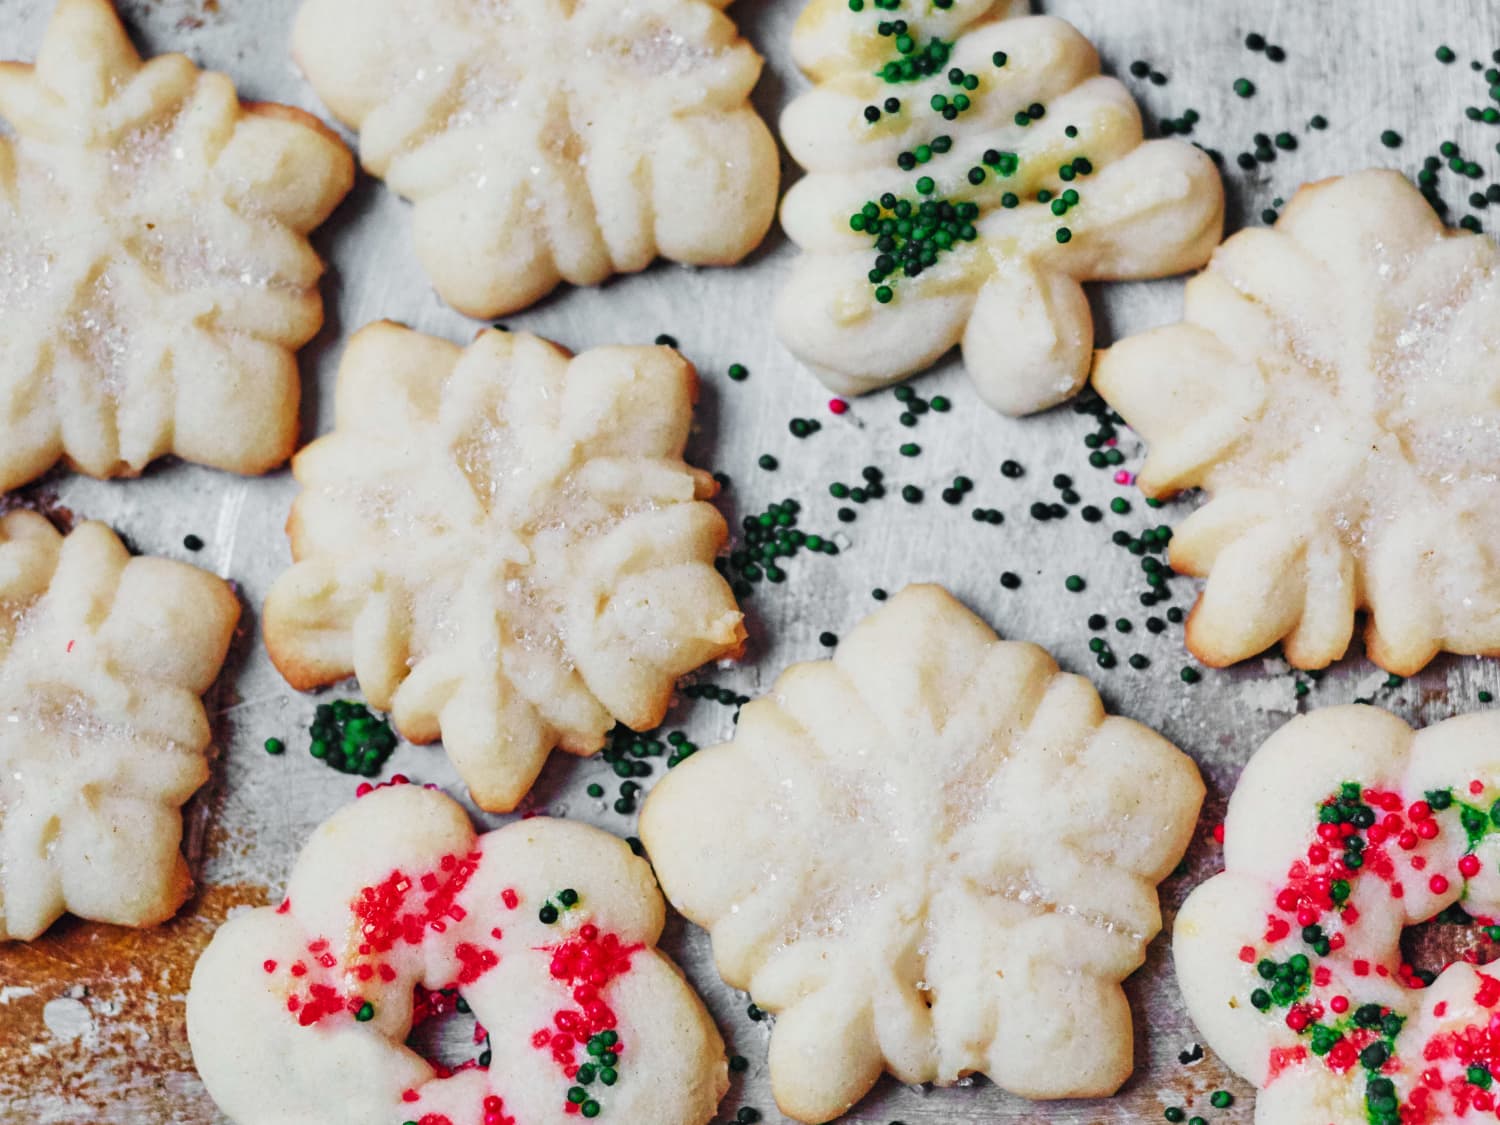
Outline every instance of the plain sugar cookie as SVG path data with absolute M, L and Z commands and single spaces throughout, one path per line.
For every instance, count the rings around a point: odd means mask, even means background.
M 240 604 L 227 582 L 187 564 L 159 558 L 132 558 L 115 534 L 99 523 L 83 523 L 65 538 L 40 514 L 20 510 L 0 517 L 0 940 L 36 938 L 66 911 L 87 919 L 131 926 L 153 926 L 171 917 L 191 892 L 192 880 L 179 848 L 183 831 L 179 809 L 208 778 L 209 721 L 200 698 L 219 674 L 238 620 Z
M 616 837 L 572 821 L 533 817 L 476 837 L 463 808 L 437 791 L 398 785 L 369 792 L 318 827 L 295 864 L 283 903 L 239 914 L 220 928 L 195 968 L 187 1003 L 187 1023 L 195 1064 L 215 1102 L 239 1125 L 283 1125 L 292 1121 L 334 1125 L 572 1125 L 582 1117 L 619 1125 L 706 1125 L 729 1085 L 724 1045 L 705 1008 L 675 966 L 655 948 L 666 914 L 649 866 Z M 450 1008 L 461 997 L 477 1022 L 475 1042 L 487 1044 L 477 1061 L 439 1069 L 404 1044 L 416 1018 Z
M 1500 327 L 1500 252 L 1490 237 L 1448 230 L 1419 191 L 1395 171 L 1366 171 L 1302 188 L 1272 228 L 1241 231 L 1218 248 L 1208 269 L 1187 284 L 1183 322 L 1132 337 L 1099 354 L 1093 385 L 1150 446 L 1138 483 L 1151 498 L 1200 487 L 1211 499 L 1176 529 L 1169 556 L 1175 569 L 1208 581 L 1186 627 L 1187 646 L 1206 664 L 1223 667 L 1279 644 L 1294 667 L 1323 668 L 1347 652 L 1359 610 L 1368 610 L 1365 649 L 1375 664 L 1402 677 L 1416 673 L 1441 650 L 1474 655 L 1500 652 Z
M 775 140 L 747 101 L 762 62 L 721 10 L 729 0 L 447 0 L 305 0 L 293 35 L 295 56 L 321 98 L 342 121 L 359 131 L 362 165 L 413 204 L 416 252 L 442 298 L 467 315 L 489 319 L 530 305 L 561 283 L 596 285 L 614 273 L 642 271 L 657 256 L 692 265 L 727 265 L 740 261 L 760 243 L 772 220 L 780 181 Z
M 295 353 L 324 323 L 318 283 L 324 267 L 306 239 L 353 186 L 354 161 L 337 137 L 310 115 L 284 105 L 241 102 L 227 76 L 200 71 L 180 53 L 141 62 L 109 0 L 59 0 L 35 66 L 0 63 L 0 115 L 14 132 L 0 128 L 0 492 L 24 484 L 62 460 L 95 477 L 133 475 L 166 454 L 237 473 L 264 473 L 289 458 L 297 437 L 300 385 Z
M 1204 790 L 1193 762 L 1164 739 L 1131 720 L 1108 716 L 1089 682 L 1063 673 L 1040 647 L 1003 640 L 938 586 L 913 586 L 896 595 L 842 640 L 833 659 L 791 667 L 767 696 L 743 707 L 733 742 L 693 754 L 659 781 L 642 810 L 641 835 L 669 901 L 710 933 L 720 975 L 776 1017 L 769 1050 L 772 1089 L 782 1112 L 802 1122 L 825 1123 L 845 1113 L 888 1071 L 904 1082 L 949 1085 L 980 1072 L 1003 1088 L 1035 1099 L 1113 1094 L 1133 1069 L 1131 1016 L 1120 982 L 1143 963 L 1146 945 L 1161 927 L 1155 886 L 1174 868 L 1190 840 Z
M 677 352 L 661 347 L 602 347 L 575 357 L 537 336 L 485 330 L 467 349 L 385 322 L 356 333 L 339 366 L 335 430 L 298 453 L 292 468 L 302 488 L 287 525 L 296 565 L 275 583 L 267 599 L 263 629 L 271 658 L 293 686 L 305 690 L 356 674 L 366 696 L 413 742 L 441 740 L 476 801 L 489 811 L 510 811 L 525 795 L 554 746 L 579 755 L 597 752 L 616 721 L 642 731 L 661 722 L 678 677 L 708 662 L 740 653 L 745 634 L 733 594 L 713 563 L 729 537 L 724 519 L 708 501 L 718 490 L 714 478 L 682 461 L 698 386 L 695 371 Z
M 958 344 L 981 398 L 1010 415 L 1039 411 L 1075 393 L 1087 376 L 1094 345 L 1093 322 L 1081 281 L 1161 277 L 1202 266 L 1221 236 L 1224 202 L 1219 174 L 1205 152 L 1176 140 L 1144 142 L 1140 112 L 1123 84 L 1102 74 L 1095 47 L 1067 22 L 1049 17 L 1006 18 L 1025 5 L 991 0 L 953 0 L 949 3 L 810 0 L 793 31 L 792 54 L 817 86 L 790 103 L 781 119 L 782 140 L 807 175 L 789 190 L 781 208 L 782 226 L 802 251 L 776 304 L 776 327 L 784 344 L 838 394 L 859 394 L 890 385 L 929 366 Z
M 1227 1064 L 1260 1089 L 1255 1120 L 1262 1125 L 1309 1122 L 1348 1125 L 1494 1120 L 1500 1105 L 1500 975 L 1483 966 L 1453 963 L 1432 980 L 1419 978 L 1401 954 L 1402 929 L 1442 914 L 1450 921 L 1493 927 L 1500 919 L 1500 714 L 1460 716 L 1414 733 L 1403 721 L 1377 708 L 1356 705 L 1333 707 L 1293 719 L 1268 740 L 1246 766 L 1229 805 L 1224 837 L 1224 871 L 1193 891 L 1177 917 L 1172 941 L 1177 973 L 1190 1014 L 1209 1045 Z

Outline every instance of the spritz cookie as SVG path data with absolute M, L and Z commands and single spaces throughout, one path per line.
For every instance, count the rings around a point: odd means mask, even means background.
M 956 344 L 983 400 L 1009 414 L 1041 410 L 1071 395 L 1085 381 L 1094 345 L 1092 318 L 1081 281 L 1162 277 L 1203 265 L 1221 235 L 1224 201 L 1220 179 L 1208 155 L 1183 141 L 1143 141 L 1140 112 L 1122 83 L 1100 75 L 1098 53 L 1076 29 L 1055 17 L 1006 18 L 1018 5 L 992 0 L 963 0 L 931 5 L 903 0 L 810 0 L 793 31 L 793 56 L 818 85 L 788 106 L 780 122 L 783 141 L 808 175 L 788 192 L 781 210 L 782 226 L 803 251 L 777 303 L 776 322 L 782 341 L 836 392 L 854 395 L 889 385 L 933 364 Z
M 1189 843 L 1204 790 L 1192 761 L 1137 722 L 1106 715 L 1094 689 L 1033 645 L 1004 641 L 938 586 L 913 586 L 893 597 L 845 637 L 832 660 L 793 666 L 767 696 L 743 707 L 733 742 L 694 754 L 658 783 L 644 807 L 640 832 L 669 902 L 711 933 L 718 971 L 776 1018 L 770 1044 L 770 1080 L 781 1112 L 806 1123 L 828 1122 L 852 1107 L 886 1070 L 904 1082 L 947 1085 L 980 1072 L 1008 1090 L 1038 1099 L 1109 1095 L 1128 1077 L 1133 1065 L 1131 1016 L 1120 982 L 1143 963 L 1146 945 L 1161 927 L 1156 891 Z
M 594 286 L 615 273 L 641 271 L 658 255 L 692 266 L 737 263 L 759 244 L 773 219 L 779 180 L 777 146 L 747 100 L 762 63 L 721 10 L 729 0 L 654 0 L 626 5 L 604 0 L 305 0 L 293 31 L 296 59 L 334 115 L 359 132 L 363 167 L 414 204 L 415 250 L 442 298 L 466 314 L 487 319 L 530 305 L 562 282 Z
M 311 837 L 292 872 L 285 901 L 238 915 L 221 927 L 196 966 L 187 1000 L 187 1024 L 195 1064 L 215 1102 L 239 1125 L 278 1125 L 299 1120 L 327 1125 L 564 1125 L 585 1118 L 625 1125 L 706 1125 L 729 1084 L 723 1043 L 707 1011 L 675 966 L 655 948 L 666 916 L 650 867 L 617 838 L 578 822 L 531 818 L 476 837 L 463 808 L 439 792 L 402 784 L 368 793 L 327 820 Z M 416 1022 L 455 1009 L 473 1012 L 477 1057 L 455 1068 L 431 1063 L 405 1044 Z
M 59 0 L 35 65 L 0 64 L 0 491 L 39 477 L 60 459 L 98 478 L 139 474 L 150 461 L 167 454 L 239 473 L 263 473 L 288 459 L 296 441 L 300 389 L 295 351 L 314 336 L 324 320 L 318 282 L 324 267 L 306 239 L 353 186 L 354 161 L 339 140 L 313 117 L 286 106 L 241 102 L 227 76 L 200 71 L 182 54 L 141 61 L 109 0 Z
M 156 925 L 172 916 L 191 891 L 192 881 L 181 851 L 181 807 L 208 778 L 209 723 L 201 699 L 221 670 L 239 615 L 239 602 L 225 581 L 186 564 L 159 558 L 132 558 L 115 534 L 99 523 L 84 523 L 65 538 L 41 515 L 20 510 L 0 517 L 0 940 L 36 938 L 64 913 L 132 927 Z
M 1209 580 L 1187 626 L 1187 644 L 1205 664 L 1225 666 L 1279 643 L 1296 667 L 1321 668 L 1342 656 L 1351 642 L 1356 612 L 1367 609 L 1366 650 L 1372 660 L 1396 675 L 1413 675 L 1442 650 L 1469 654 L 1500 652 L 1500 482 L 1500 316 L 1500 252 L 1488 237 L 1447 230 L 1417 189 L 1395 172 L 1367 171 L 1302 188 L 1273 228 L 1242 231 L 1224 243 L 1205 272 L 1187 285 L 1184 322 L 1127 339 L 1099 356 L 1094 385 L 1150 446 L 1138 483 L 1150 497 L 1201 487 L 1212 499 L 1176 529 L 1170 559 L 1177 570 Z
M 484 330 L 467 349 L 385 322 L 357 332 L 342 358 L 337 387 L 335 430 L 298 453 L 293 470 L 303 487 L 287 524 L 296 565 L 275 583 L 267 600 L 263 630 L 272 659 L 292 685 L 304 690 L 355 674 L 372 706 L 389 711 L 400 733 L 419 743 L 440 738 L 478 804 L 492 811 L 510 810 L 522 799 L 554 746 L 580 755 L 596 752 L 617 720 L 641 731 L 661 722 L 677 678 L 711 660 L 739 654 L 745 634 L 732 592 L 713 564 L 729 533 L 722 517 L 708 501 L 718 490 L 714 478 L 682 461 L 697 390 L 696 372 L 676 351 L 661 347 L 599 347 L 576 358 L 537 336 Z
M 1460 717 L 1414 733 L 1402 720 L 1371 706 L 1341 706 L 1294 719 L 1269 739 L 1249 762 L 1230 801 L 1224 836 L 1224 871 L 1194 891 L 1177 917 L 1172 939 L 1177 973 L 1190 1013 L 1211 1048 L 1260 1090 L 1255 1120 L 1263 1125 L 1303 1122 L 1356 1125 L 1494 1120 L 1500 1107 L 1500 974 L 1461 961 L 1424 977 L 1401 954 L 1402 929 L 1438 915 L 1483 926 L 1500 938 L 1500 717 L 1490 713 Z

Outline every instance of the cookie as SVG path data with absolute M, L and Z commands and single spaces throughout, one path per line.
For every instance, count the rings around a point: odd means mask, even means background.
M 182 54 L 141 61 L 108 0 L 59 0 L 35 66 L 0 63 L 0 116 L 15 132 L 0 131 L 0 491 L 39 477 L 59 460 L 96 477 L 132 475 L 166 454 L 238 473 L 263 473 L 288 459 L 296 441 L 300 389 L 295 351 L 314 336 L 324 320 L 317 286 L 323 267 L 306 238 L 352 187 L 353 159 L 336 137 L 311 116 L 286 106 L 240 102 L 228 77 L 200 71 Z
M 1066 674 L 1037 646 L 1004 641 L 938 586 L 912 586 L 893 597 L 842 640 L 833 659 L 790 668 L 767 696 L 742 708 L 733 742 L 697 753 L 671 771 L 646 799 L 640 832 L 670 903 L 709 932 L 721 976 L 777 1016 L 770 1042 L 770 1080 L 781 1112 L 806 1123 L 831 1121 L 861 1099 L 885 1069 L 904 1082 L 948 1085 L 979 1072 L 1006 1089 L 1035 1099 L 1110 1095 L 1132 1070 L 1132 1018 L 1119 983 L 1142 963 L 1146 944 L 1161 927 L 1155 885 L 1174 868 L 1190 839 L 1204 790 L 1192 761 L 1159 736 L 1130 720 L 1107 716 L 1088 681 Z
M 1176 529 L 1169 556 L 1176 570 L 1209 579 L 1187 626 L 1187 645 L 1204 663 L 1222 667 L 1280 643 L 1287 659 L 1298 668 L 1322 668 L 1345 654 L 1357 611 L 1368 611 L 1365 648 L 1372 661 L 1400 676 L 1412 675 L 1443 650 L 1469 654 L 1500 652 L 1500 526 L 1493 514 L 1500 502 L 1494 468 L 1500 459 L 1500 322 L 1490 312 L 1500 295 L 1500 255 L 1489 238 L 1447 230 L 1417 189 L 1395 172 L 1367 171 L 1302 188 L 1272 229 L 1245 230 L 1223 243 L 1205 272 L 1188 283 L 1183 322 L 1124 340 L 1098 356 L 1094 385 L 1150 446 L 1138 483 L 1150 497 L 1201 487 L 1212 499 Z
M 599 0 L 560 4 L 539 0 L 305 0 L 294 29 L 294 54 L 316 91 L 337 117 L 359 132 L 363 167 L 413 203 L 416 252 L 442 298 L 471 317 L 492 318 L 530 305 L 563 282 L 594 286 L 615 273 L 642 271 L 658 255 L 693 266 L 737 263 L 759 244 L 773 219 L 780 168 L 775 142 L 747 101 L 762 62 L 721 10 L 729 0 L 651 0 L 626 6 Z
M 486 330 L 466 349 L 385 322 L 356 333 L 342 359 L 337 386 L 336 429 L 296 455 L 293 471 L 303 487 L 287 524 L 296 565 L 275 583 L 267 599 L 263 631 L 273 661 L 292 685 L 303 690 L 357 674 L 364 693 L 413 742 L 442 741 L 477 803 L 490 811 L 509 811 L 522 798 L 554 746 L 580 755 L 597 751 L 616 721 L 644 730 L 660 723 L 678 677 L 709 661 L 739 654 L 745 634 L 732 592 L 712 564 L 729 535 L 723 517 L 706 501 L 718 491 L 712 476 L 682 461 L 697 388 L 696 373 L 674 350 L 657 347 L 599 348 L 576 357 L 535 336 Z
M 1491 1085 L 1500 1072 L 1494 1037 L 1500 1025 L 1500 975 L 1459 961 L 1435 977 L 1420 977 L 1402 953 L 1403 928 L 1440 915 L 1448 922 L 1494 927 L 1500 916 L 1500 718 L 1493 714 L 1464 715 L 1414 733 L 1403 721 L 1377 708 L 1356 705 L 1327 708 L 1292 720 L 1266 741 L 1247 765 L 1230 801 L 1224 835 L 1224 871 L 1194 891 L 1177 917 L 1172 941 L 1177 973 L 1190 1013 L 1211 1049 L 1260 1090 L 1255 1120 L 1266 1125 L 1309 1121 L 1359 1125 L 1494 1117 L 1498 1105 Z
M 916 10 L 872 0 L 810 0 L 797 23 L 791 44 L 796 61 L 818 85 L 789 104 L 781 120 L 782 141 L 809 174 L 787 192 L 780 215 L 787 234 L 803 251 L 776 303 L 776 328 L 785 345 L 839 394 L 859 394 L 889 385 L 925 369 L 957 344 L 982 399 L 1010 415 L 1041 410 L 1071 395 L 1085 381 L 1093 349 L 1093 323 L 1081 281 L 1161 277 L 1202 266 L 1221 236 L 1224 202 L 1220 177 L 1206 153 L 1180 140 L 1143 142 L 1141 115 L 1123 84 L 1101 75 L 1097 51 L 1076 29 L 1056 18 L 1006 18 L 1026 5 L 989 0 L 957 0 Z
M 19 510 L 0 517 L 0 941 L 36 938 L 64 913 L 129 926 L 152 926 L 170 918 L 192 890 L 191 877 L 179 849 L 182 833 L 180 808 L 208 778 L 209 722 L 200 698 L 218 676 L 237 622 L 240 604 L 226 582 L 195 567 L 161 558 L 132 558 L 115 534 L 99 523 L 83 523 L 65 538 L 41 515 Z
M 334 1125 L 413 1121 L 428 1125 L 561 1125 L 581 1117 L 630 1125 L 705 1125 L 729 1085 L 723 1043 L 707 1011 L 673 964 L 655 948 L 666 914 L 649 867 L 619 839 L 574 821 L 530 818 L 476 837 L 463 808 L 439 792 L 406 785 L 370 792 L 317 828 L 295 865 L 283 904 L 242 913 L 220 928 L 195 968 L 187 1002 L 187 1025 L 195 1064 L 215 1102 L 239 1125 L 273 1125 L 296 1120 Z M 436 1066 L 405 1045 L 416 1018 L 452 1010 L 459 999 L 476 1020 L 480 1058 L 455 1068 Z

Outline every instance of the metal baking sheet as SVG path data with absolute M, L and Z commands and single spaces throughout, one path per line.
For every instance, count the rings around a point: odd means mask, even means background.
M 692 460 L 733 478 L 723 500 L 732 522 L 783 497 L 802 502 L 802 527 L 838 538 L 841 554 L 792 558 L 785 584 L 762 587 L 747 604 L 752 639 L 746 662 L 705 677 L 753 696 L 790 662 L 822 655 L 819 633 L 845 631 L 873 606 L 871 588 L 940 580 L 1009 637 L 1035 640 L 1099 686 L 1110 708 L 1155 726 L 1197 758 L 1211 792 L 1189 861 L 1162 889 L 1166 917 L 1217 861 L 1210 835 L 1241 765 L 1264 737 L 1296 711 L 1368 697 L 1420 723 L 1476 708 L 1479 689 L 1500 690 L 1494 662 L 1442 658 L 1417 678 L 1397 684 L 1355 655 L 1314 683 L 1270 657 L 1184 685 L 1180 628 L 1147 633 L 1139 559 L 1110 545 L 1111 532 L 1181 519 L 1191 499 L 1151 512 L 1108 471 L 1090 469 L 1082 440 L 1093 422 L 1065 406 L 1035 419 L 1006 420 L 981 407 L 954 361 L 919 380 L 920 394 L 949 396 L 954 408 L 906 429 L 890 392 L 859 401 L 840 419 L 827 412 L 828 394 L 779 347 L 768 328 L 768 303 L 792 254 L 777 233 L 741 268 L 699 272 L 664 264 L 593 291 L 564 291 L 507 321 L 576 348 L 674 335 L 705 377 Z M 222 1120 L 192 1070 L 181 1014 L 191 962 L 227 912 L 277 895 L 300 844 L 319 821 L 350 798 L 355 783 L 308 758 L 306 729 L 316 700 L 290 691 L 272 669 L 257 638 L 257 607 L 289 557 L 281 528 L 294 488 L 285 472 L 250 481 L 180 464 L 161 464 L 136 481 L 100 483 L 60 473 L 21 494 L 24 501 L 110 522 L 140 551 L 188 559 L 238 582 L 248 613 L 213 706 L 220 750 L 211 785 L 190 807 L 190 848 L 201 891 L 173 924 L 143 934 L 66 921 L 37 943 L 0 949 L 0 1122 L 204 1123 Z M 1301 182 L 1380 163 L 1413 173 L 1442 140 L 1455 139 L 1495 174 L 1497 129 L 1465 119 L 1465 106 L 1486 104 L 1486 80 L 1469 65 L 1500 45 L 1500 7 L 1491 0 L 1323 0 L 1319 3 L 1213 0 L 1046 0 L 1045 10 L 1076 22 L 1141 99 L 1151 122 L 1197 110 L 1193 139 L 1224 153 L 1233 224 L 1251 221 Z M 862 1123 L 1116 1122 L 1158 1118 L 1165 1105 L 1189 1105 L 1215 1122 L 1249 1122 L 1253 1093 L 1208 1055 L 1193 1062 L 1195 1034 L 1183 1011 L 1161 937 L 1128 987 L 1137 1024 L 1136 1072 L 1115 1100 L 1032 1105 L 979 1081 L 958 1090 L 918 1090 L 887 1080 L 845 1120 Z M 377 183 L 364 179 L 315 242 L 330 260 L 327 327 L 304 355 L 306 436 L 327 430 L 340 341 L 367 321 L 385 316 L 460 341 L 476 327 L 438 302 L 411 252 L 408 209 Z M 296 0 L 124 0 L 127 23 L 147 51 L 179 50 L 234 77 L 243 96 L 322 109 L 289 60 L 287 38 Z M 746 1018 L 746 1000 L 717 981 L 703 934 L 677 920 L 665 942 L 714 1009 L 731 1049 L 751 1060 L 724 1103 L 723 1118 L 751 1105 L 776 1122 L 765 1069 L 766 1027 Z M 769 62 L 755 99 L 769 120 L 804 85 L 785 49 L 799 0 L 741 0 L 731 12 Z M 634 821 L 584 793 L 588 783 L 614 780 L 602 762 L 555 756 L 527 806 L 629 834 Z M 1168 282 L 1094 291 L 1102 340 L 1174 319 L 1181 285 Z M 1029 519 L 1031 502 L 1056 500 L 1053 474 L 1068 473 L 1087 504 L 1126 496 L 1134 510 L 1099 522 Z M 0 0 L 0 57 L 32 58 L 51 7 L 49 0 Z M 872 463 L 884 468 L 893 494 L 841 525 L 827 487 Z M 703 746 L 730 734 L 731 710 L 714 702 L 682 700 L 667 720 Z M 389 768 L 460 791 L 440 749 L 401 747 Z M 1133 620 L 1134 632 L 1108 634 L 1120 664 L 1101 670 L 1088 649 L 1090 613 Z M 1234 157 L 1284 130 L 1299 143 L 1246 173 Z M 951 508 L 938 493 L 959 472 L 976 482 L 966 503 Z M 1286 50 L 1279 65 L 1242 44 L 1252 30 Z M 800 441 L 787 431 L 791 417 L 818 418 L 822 431 Z M 1207 1093 L 1224 1086 L 1237 1096 L 1227 1112 L 1207 1108 Z M 971 521 L 970 506 L 1001 508 L 1001 527 Z M 1458 209 L 1473 186 L 1446 177 L 1445 194 Z M 268 735 L 286 739 L 289 753 L 271 758 L 260 749 Z M 922 487 L 926 501 L 908 505 L 895 495 L 905 483 Z M 1460 58 L 1446 67 L 1433 58 L 1439 43 L 1452 44 Z M 1166 82 L 1129 76 L 1135 61 L 1146 61 Z M 1231 84 L 1243 75 L 1257 86 L 1254 98 L 1236 97 Z M 1018 480 L 998 472 L 1007 457 L 1026 466 Z M 743 384 L 723 377 L 735 361 L 751 369 Z M 1067 573 L 1087 578 L 1083 594 L 1064 592 Z M 1192 587 L 1179 579 L 1173 605 L 1186 606 Z M 919 458 L 898 456 L 902 441 L 921 443 Z M 1004 570 L 1022 576 L 1019 590 L 1000 586 Z M 1397 149 L 1380 142 L 1388 127 L 1405 138 Z M 1126 436 L 1127 467 L 1138 461 L 1139 445 Z M 1124 659 L 1139 652 L 1151 665 L 1136 671 Z M 774 472 L 757 467 L 763 452 L 779 459 Z M 183 547 L 189 533 L 206 542 L 198 554 Z

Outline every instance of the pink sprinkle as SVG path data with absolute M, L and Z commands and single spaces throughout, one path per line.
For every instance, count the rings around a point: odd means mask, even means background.
M 73 650 L 76 642 L 70 639 L 66 647 L 66 652 L 70 654 Z
M 361 798 L 373 791 L 374 786 L 371 783 L 363 782 L 356 788 L 356 799 Z
M 264 971 L 269 974 L 275 971 L 277 963 L 274 959 L 267 959 L 263 964 Z
M 1134 476 L 1127 470 L 1121 469 L 1114 476 L 1115 483 L 1121 485 L 1128 485 L 1134 482 Z
M 1469 786 L 1470 794 L 1478 795 L 1484 792 L 1484 784 L 1478 780 L 1472 780 Z
M 1113 447 L 1117 446 L 1118 442 L 1118 438 L 1110 438 L 1104 443 L 1108 447 Z
M 501 898 L 506 908 L 512 910 L 516 909 L 519 903 L 519 897 L 517 893 L 514 889 L 508 888 L 501 893 Z
M 849 408 L 849 403 L 841 398 L 834 398 L 829 400 L 828 408 L 833 414 L 841 416 L 847 412 Z

